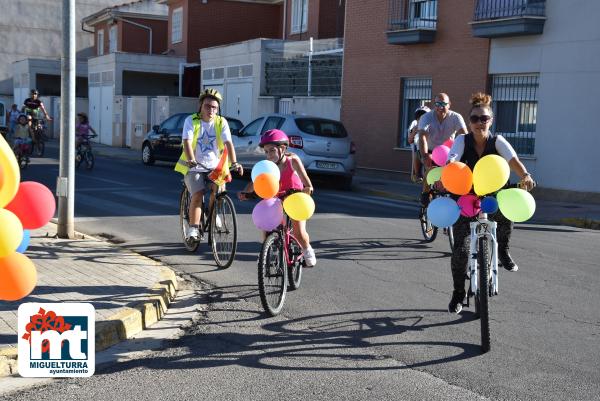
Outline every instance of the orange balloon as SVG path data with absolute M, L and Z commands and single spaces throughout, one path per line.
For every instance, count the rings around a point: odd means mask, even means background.
M 461 162 L 451 162 L 442 169 L 441 180 L 444 187 L 453 194 L 462 195 L 468 194 L 471 190 L 473 182 L 473 176 L 472 172 L 468 166 Z
M 16 252 L 0 259 L 0 300 L 9 301 L 15 301 L 23 298 L 30 294 L 36 286 L 37 280 L 37 274 L 36 269 L 32 261 L 26 255 Z
M 267 173 L 263 173 L 256 177 L 254 181 L 254 190 L 260 197 L 264 199 L 268 199 L 274 197 L 279 190 L 279 183 L 277 179 L 273 174 Z

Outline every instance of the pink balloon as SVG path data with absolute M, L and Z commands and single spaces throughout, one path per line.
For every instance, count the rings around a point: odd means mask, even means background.
M 432 158 L 435 163 L 439 166 L 444 166 L 446 163 L 450 149 L 448 146 L 442 145 L 440 145 L 433 149 L 432 154 Z
M 281 200 L 277 198 L 270 198 L 268 199 L 264 199 L 255 206 L 252 213 L 252 219 L 257 228 L 266 231 L 271 231 L 278 227 L 283 222 L 283 208 Z
M 451 148 L 454 142 L 454 139 L 452 138 L 450 138 L 446 140 L 443 144 L 443 145 L 449 147 L 447 148 Z
M 460 214 L 466 217 L 472 217 L 478 214 L 481 208 L 481 204 L 480 200 L 476 195 L 472 194 L 461 195 L 457 202 L 460 209 Z

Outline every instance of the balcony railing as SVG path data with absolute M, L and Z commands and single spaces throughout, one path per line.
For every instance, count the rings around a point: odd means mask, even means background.
M 435 33 L 437 26 L 437 10 L 438 0 L 390 0 L 389 5 L 389 16 L 387 36 L 389 44 L 407 44 L 432 42 L 435 37 Z
M 539 34 L 543 33 L 543 28 L 545 21 L 545 0 L 477 0 L 476 3 L 472 25 L 474 36 L 488 38 Z

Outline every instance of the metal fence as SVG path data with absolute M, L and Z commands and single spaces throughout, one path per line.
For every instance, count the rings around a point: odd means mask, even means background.
M 516 17 L 532 16 L 541 17 L 545 16 L 545 0 L 477 0 L 474 15 L 474 21 L 488 20 L 493 19 Z
M 398 147 L 407 147 L 408 145 L 407 139 L 409 126 L 410 126 L 414 118 L 414 111 L 419 107 L 431 101 L 432 97 L 432 78 L 404 78 L 402 81 L 402 103 L 400 132 L 398 134 Z
M 492 129 L 495 133 L 503 135 L 520 155 L 533 155 L 535 150 L 536 127 L 537 121 L 537 90 L 539 86 L 539 76 L 535 73 L 525 75 L 490 75 L 490 86 L 493 101 L 492 105 L 495 117 Z
M 430 29 L 435 30 L 437 25 L 437 10 L 438 0 L 390 0 L 389 11 L 389 25 L 388 29 L 392 31 L 412 29 Z
M 309 41 L 277 43 L 266 48 L 265 75 L 265 86 L 262 95 L 287 97 L 296 96 L 341 96 L 341 90 L 343 51 L 343 43 L 341 39 L 328 39 L 324 40 L 314 40 L 311 49 Z

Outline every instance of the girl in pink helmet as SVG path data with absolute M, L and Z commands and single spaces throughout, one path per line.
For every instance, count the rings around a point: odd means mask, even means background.
M 273 129 L 265 132 L 261 137 L 259 146 L 264 149 L 267 159 L 278 165 L 280 171 L 279 192 L 276 196 L 282 196 L 291 189 L 299 190 L 310 195 L 313 193 L 313 187 L 300 158 L 296 155 L 286 151 L 289 144 L 289 137 L 281 130 Z M 316 258 L 315 253 L 310 244 L 310 240 L 309 235 L 306 230 L 306 221 L 292 221 L 294 232 L 298 234 L 297 239 L 303 249 L 303 253 L 307 267 L 314 267 L 316 264 Z M 238 193 L 239 200 L 247 200 L 253 191 L 253 184 L 251 181 L 242 192 Z

